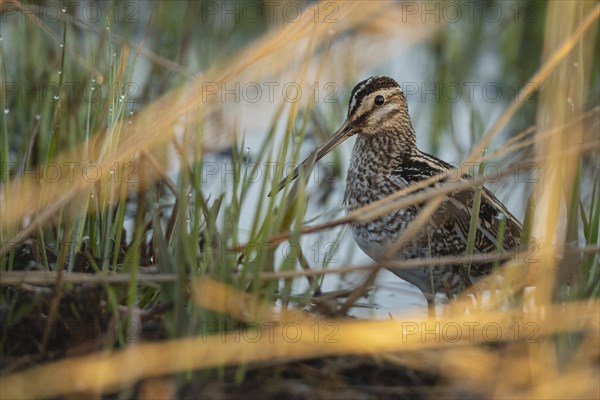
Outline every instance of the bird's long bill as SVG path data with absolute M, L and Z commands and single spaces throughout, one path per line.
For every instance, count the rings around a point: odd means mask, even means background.
M 349 120 L 346 120 L 340 128 L 326 141 L 318 147 L 299 165 L 295 168 L 292 175 L 289 175 L 282 180 L 275 192 L 268 195 L 274 195 L 280 191 L 290 182 L 298 178 L 301 173 L 308 172 L 314 164 L 340 144 L 351 136 L 352 136 L 351 129 L 351 125 Z

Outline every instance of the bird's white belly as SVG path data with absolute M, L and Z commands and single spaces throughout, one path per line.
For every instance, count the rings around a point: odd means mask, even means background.
M 411 239 L 407 243 L 396 249 L 395 254 L 387 254 L 394 249 L 395 245 L 401 237 L 410 221 L 410 217 L 406 210 L 398 210 L 398 211 L 363 224 L 351 226 L 354 239 L 360 248 L 375 261 L 380 261 L 384 259 L 393 259 L 400 260 L 412 258 L 418 254 L 414 254 L 415 249 Z
M 392 234 L 383 232 L 384 238 L 382 239 L 379 234 L 373 235 L 368 233 L 364 228 L 360 229 L 353 227 L 352 232 L 356 242 L 363 252 L 377 262 L 383 262 L 387 260 L 401 261 L 425 256 L 417 243 L 413 243 L 409 238 L 409 243 L 402 245 L 400 250 L 395 251 L 396 244 L 404 230 Z M 413 267 L 387 268 L 393 273 L 402 279 L 418 287 L 422 292 L 427 293 L 431 292 L 429 270 L 426 266 Z

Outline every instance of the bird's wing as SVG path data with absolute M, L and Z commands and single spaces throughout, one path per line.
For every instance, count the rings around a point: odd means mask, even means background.
M 479 252 L 489 252 L 494 251 L 498 248 L 500 236 L 501 220 L 505 220 L 504 234 L 502 240 L 502 245 L 506 250 L 519 246 L 522 228 L 520 223 L 490 191 L 483 186 L 481 193 L 478 227 L 475 239 L 475 250 Z M 444 201 L 430 219 L 432 227 L 445 230 L 459 236 L 461 241 L 467 242 L 475 193 L 475 187 L 470 187 L 447 195 L 448 199 Z M 426 153 L 422 154 L 405 162 L 388 177 L 389 181 L 400 189 L 433 176 L 442 174 L 455 167 Z M 431 185 L 430 187 L 437 187 L 447 182 L 456 181 L 457 175 L 450 174 L 449 176 Z M 470 179 L 469 175 L 464 175 L 460 180 Z M 422 208 L 423 204 L 419 204 L 416 209 Z
M 478 220 L 478 227 L 475 239 L 474 248 L 481 253 L 495 251 L 502 240 L 502 248 L 507 249 L 513 249 L 519 246 L 522 228 L 520 223 L 489 190 L 483 187 L 481 193 Z M 472 187 L 449 194 L 444 212 L 436 213 L 440 224 L 455 224 L 465 238 L 466 242 L 472 217 L 473 206 L 476 189 Z M 504 233 L 501 234 L 502 219 L 504 222 Z

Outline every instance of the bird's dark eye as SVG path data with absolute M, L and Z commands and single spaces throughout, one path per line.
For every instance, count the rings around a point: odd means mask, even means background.
M 375 97 L 374 101 L 375 105 L 380 106 L 381 106 L 385 103 L 385 99 L 384 96 L 380 95 L 379 95 Z

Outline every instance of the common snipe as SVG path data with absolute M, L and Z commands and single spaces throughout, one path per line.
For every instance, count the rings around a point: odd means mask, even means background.
M 388 77 L 372 77 L 359 83 L 352 91 L 346 120 L 333 136 L 320 146 L 297 169 L 294 176 L 314 160 L 318 160 L 351 136 L 357 136 L 348 168 L 344 200 L 347 210 L 351 211 L 380 199 L 420 181 L 442 174 L 453 168 L 451 165 L 418 149 L 408 110 L 406 98 L 397 82 Z M 395 260 L 457 256 L 465 256 L 475 190 L 473 186 L 449 194 L 426 221 L 417 234 L 412 236 L 394 255 Z M 468 269 L 461 263 L 440 266 L 390 269 L 394 274 L 418 287 L 427 299 L 430 315 L 435 313 L 434 294 L 440 292 L 452 297 L 492 271 L 495 261 L 491 259 L 487 262 L 472 263 Z M 493 253 L 499 249 L 500 241 L 505 251 L 519 246 L 522 225 L 491 192 L 482 188 L 479 217 L 472 254 Z M 352 226 L 353 235 L 360 248 L 375 261 L 385 261 L 387 252 L 415 219 L 425 204 L 420 204 L 394 211 L 365 223 L 357 223 Z M 503 230 L 501 220 L 505 221 Z

